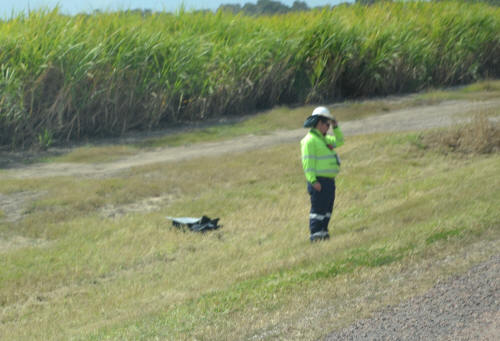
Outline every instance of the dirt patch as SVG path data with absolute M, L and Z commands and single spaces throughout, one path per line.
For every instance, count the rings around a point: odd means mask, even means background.
M 0 193 L 0 211 L 4 213 L 0 217 L 0 223 L 4 222 L 8 223 L 12 223 L 17 221 L 21 219 L 27 206 L 32 202 L 38 198 L 46 194 L 45 192 L 24 191 L 7 195 Z
M 27 247 L 41 247 L 49 245 L 49 241 L 42 239 L 27 238 L 16 234 L 15 236 L 5 237 L 0 236 L 0 254 L 3 253 L 12 251 L 16 249 L 19 249 Z
M 112 205 L 108 205 L 102 208 L 100 212 L 102 217 L 111 218 L 118 218 L 125 215 L 129 213 L 146 213 L 156 211 L 162 208 L 169 202 L 173 201 L 174 195 L 170 194 L 152 198 L 147 198 L 138 202 L 125 205 L 118 206 Z
M 0 216 L 0 223 L 14 224 L 23 218 L 26 208 L 35 200 L 46 194 L 46 192 L 25 191 L 11 194 L 4 194 L 0 193 L 0 212 L 3 212 Z M 39 247 L 48 245 L 48 240 L 29 238 L 18 235 L 0 235 L 0 253 L 2 253 L 26 247 Z

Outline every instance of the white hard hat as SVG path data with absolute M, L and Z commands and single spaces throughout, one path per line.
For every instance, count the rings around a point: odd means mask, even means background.
M 324 117 L 331 120 L 334 120 L 334 118 L 326 107 L 321 106 L 316 108 L 315 108 L 311 116 L 319 116 Z

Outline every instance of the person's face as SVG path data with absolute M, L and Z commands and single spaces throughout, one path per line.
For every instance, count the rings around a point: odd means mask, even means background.
M 321 121 L 321 119 L 318 123 L 318 127 L 317 127 L 320 132 L 324 135 L 326 134 L 330 126 L 330 121 Z

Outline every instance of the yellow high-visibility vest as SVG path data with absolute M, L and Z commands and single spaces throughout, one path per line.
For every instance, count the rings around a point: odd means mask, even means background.
M 335 150 L 335 148 L 339 147 L 344 144 L 344 136 L 339 126 L 338 128 L 333 129 L 334 135 L 329 135 L 323 136 L 320 131 L 314 128 L 310 130 L 308 134 L 301 140 L 301 147 L 302 163 L 307 181 L 312 184 L 317 181 L 317 177 L 322 177 L 333 178 L 340 172 L 340 160 Z

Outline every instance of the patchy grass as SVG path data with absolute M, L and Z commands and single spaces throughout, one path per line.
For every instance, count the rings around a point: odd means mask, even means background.
M 432 234 L 426 239 L 426 243 L 429 244 L 434 243 L 441 240 L 447 240 L 451 238 L 455 238 L 461 234 L 463 229 L 462 228 L 459 228 L 455 229 L 441 231 L 438 231 Z
M 482 93 L 485 97 L 490 98 L 489 94 L 490 95 L 494 95 L 496 93 L 500 92 L 500 81 L 491 79 L 490 80 L 486 80 L 474 83 L 470 85 L 464 87 L 459 90 L 461 93 L 468 94 L 473 94 Z
M 447 100 L 485 100 L 498 98 L 500 93 L 500 80 L 484 80 L 469 85 L 451 89 L 433 89 L 427 90 L 415 96 L 415 101 L 429 104 L 434 103 L 438 103 Z
M 362 135 L 348 141 L 339 151 L 343 160 L 343 168 L 337 182 L 338 188 L 330 241 L 311 245 L 308 240 L 308 199 L 297 144 L 289 144 L 249 152 L 134 168 L 115 177 L 99 179 L 61 177 L 46 179 L 0 179 L 0 192 L 44 191 L 45 195 L 34 200 L 17 225 L 0 223 L 0 233 L 50 242 L 3 252 L 0 276 L 1 335 L 7 339 L 117 339 L 249 339 L 253 338 L 314 339 L 377 308 L 425 290 L 439 278 L 464 269 L 498 251 L 500 232 L 499 155 L 473 153 L 464 159 L 459 152 L 445 154 L 417 143 L 419 134 Z M 171 227 L 165 216 L 201 216 L 221 217 L 222 229 L 206 234 L 185 233 Z M 126 205 L 164 196 L 170 197 L 158 210 L 149 212 L 130 212 L 115 218 L 105 218 L 99 213 L 104 207 Z
M 443 152 L 458 152 L 468 154 L 485 154 L 494 153 L 500 151 L 500 122 L 490 120 L 486 114 L 477 113 L 469 123 L 458 125 L 449 129 L 439 130 L 425 135 L 422 140 L 423 144 L 437 149 Z

